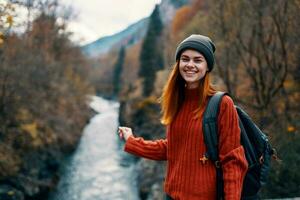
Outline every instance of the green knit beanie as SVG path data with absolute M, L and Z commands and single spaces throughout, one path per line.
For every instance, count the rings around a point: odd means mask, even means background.
M 207 62 L 208 67 L 208 71 L 210 71 L 213 69 L 214 63 L 214 58 L 215 46 L 214 44 L 209 37 L 197 34 L 192 34 L 181 42 L 178 46 L 176 50 L 175 57 L 176 61 L 180 59 L 181 54 L 184 50 L 189 49 L 195 50 L 201 53 L 205 58 Z

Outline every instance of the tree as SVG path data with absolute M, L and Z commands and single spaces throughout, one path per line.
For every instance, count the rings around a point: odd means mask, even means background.
M 73 150 L 80 138 L 83 127 L 88 119 L 87 94 L 93 94 L 92 88 L 87 80 L 88 64 L 80 49 L 71 42 L 65 28 L 65 24 L 57 23 L 58 17 L 53 4 L 46 5 L 52 1 L 44 1 L 43 8 L 30 23 L 30 27 L 26 32 L 15 34 L 9 31 L 5 36 L 5 41 L 0 47 L 0 170 L 0 188 L 5 184 L 10 183 L 24 193 L 28 198 L 39 199 L 45 199 L 37 195 L 50 189 L 50 185 L 55 184 L 56 179 L 55 175 L 64 155 Z M 33 180 L 32 185 L 38 189 L 34 191 L 25 190 L 26 184 L 14 180 L 21 176 Z M 33 154 L 35 162 L 31 162 Z
M 119 93 L 121 88 L 121 78 L 120 78 L 122 73 L 124 64 L 125 56 L 125 48 L 126 47 L 122 46 L 119 52 L 118 58 L 116 63 L 114 67 L 113 80 L 113 92 L 115 96 L 118 96 Z
M 5 2 L 0 2 L 0 48 L 4 44 L 5 38 L 5 36 L 12 26 L 13 24 L 13 16 L 15 13 L 15 11 L 13 6 L 11 3 L 7 2 L 3 1 Z M 1 49 L 0 50 L 0 60 L 1 58 L 1 52 L 2 54 Z
M 150 95 L 153 89 L 153 82 L 155 81 L 156 71 L 162 69 L 164 64 L 163 57 L 163 47 L 161 43 L 160 38 L 162 33 L 163 25 L 159 13 L 159 8 L 156 4 L 156 6 L 152 14 L 151 14 L 147 32 L 141 48 L 141 51 L 139 59 L 140 61 L 140 66 L 139 75 L 143 80 L 143 95 L 146 96 Z
M 238 104 L 241 104 L 251 111 L 261 127 L 270 137 L 270 139 L 274 144 L 283 160 L 282 164 L 274 164 L 270 178 L 270 182 L 263 191 L 264 196 L 269 198 L 282 197 L 295 197 L 300 195 L 299 190 L 299 173 L 295 173 L 296 167 L 300 164 L 299 149 L 299 111 L 299 80 L 296 75 L 299 70 L 299 56 L 300 52 L 299 43 L 300 26 L 299 19 L 299 0 L 293 0 L 289 1 L 279 0 L 274 1 L 268 0 L 250 0 L 232 1 L 222 0 L 220 1 L 212 1 L 210 7 L 210 30 L 214 30 L 214 39 L 217 44 L 216 56 L 218 72 L 226 86 L 228 91 L 235 99 Z
M 187 6 L 183 6 L 176 11 L 176 15 L 174 17 L 172 21 L 172 34 L 176 35 L 178 32 L 182 30 L 185 25 L 187 25 L 187 21 L 191 20 L 191 19 L 195 13 L 191 6 L 185 5 Z
M 218 40 L 222 42 L 217 51 L 219 68 L 219 71 L 230 93 L 237 97 L 238 100 L 258 110 L 269 110 L 275 97 L 284 89 L 284 82 L 287 80 L 288 70 L 293 69 L 296 61 L 292 58 L 297 56 L 296 47 L 296 38 L 292 37 L 294 29 L 296 31 L 291 22 L 295 20 L 293 13 L 293 1 L 282 1 L 278 0 L 275 4 L 270 1 L 257 0 L 253 1 L 247 0 L 232 2 L 223 1 L 216 2 L 215 18 L 214 19 L 215 35 Z M 249 84 L 250 91 L 244 92 L 242 98 L 238 98 L 237 90 L 239 85 Z

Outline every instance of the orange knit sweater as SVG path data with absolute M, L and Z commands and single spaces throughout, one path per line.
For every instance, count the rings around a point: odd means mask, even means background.
M 204 141 L 202 127 L 202 117 L 193 120 L 193 111 L 198 107 L 199 96 L 197 88 L 185 91 L 185 100 L 173 122 L 167 128 L 167 139 L 164 139 L 151 141 L 138 137 L 131 136 L 126 142 L 124 150 L 129 153 L 150 159 L 157 160 L 167 160 L 167 172 L 164 186 L 165 192 L 175 200 L 212 200 L 216 199 L 216 169 L 212 161 L 208 161 L 204 163 L 200 160 L 206 152 L 206 148 Z M 225 200 L 239 200 L 241 195 L 242 185 L 247 168 L 247 162 L 244 154 L 244 150 L 240 143 L 240 132 L 236 110 L 230 97 L 226 96 L 222 99 L 218 119 L 219 141 L 219 156 L 222 164 L 224 184 Z M 203 107 L 202 113 L 205 111 Z

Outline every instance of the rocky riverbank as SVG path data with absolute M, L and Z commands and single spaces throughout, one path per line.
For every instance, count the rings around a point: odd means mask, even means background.
M 119 120 L 121 125 L 132 127 L 133 131 L 136 136 L 140 136 L 146 139 L 152 139 L 165 138 L 165 128 L 160 123 L 160 107 L 155 97 L 149 97 L 147 98 L 136 98 L 129 100 L 121 102 Z M 139 194 L 141 200 L 159 200 L 163 199 L 163 186 L 165 170 L 165 161 L 152 161 L 147 159 L 139 158 L 137 160 L 137 182 Z
M 34 137 L 21 129 L 10 129 L 9 134 L 3 135 L 0 134 L 0 162 L 0 200 L 36 200 L 47 199 L 48 192 L 56 187 L 57 184 L 60 177 L 59 170 L 60 167 L 66 158 L 75 150 L 81 136 L 81 131 L 85 124 L 95 113 L 91 109 L 89 112 L 81 114 L 81 123 L 77 124 L 78 130 L 68 134 L 60 135 L 53 135 L 45 130 L 39 133 L 45 137 L 38 138 L 38 136 Z M 54 137 L 51 141 L 51 136 Z

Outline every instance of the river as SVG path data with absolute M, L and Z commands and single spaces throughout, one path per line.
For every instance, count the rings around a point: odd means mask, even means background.
M 118 118 L 118 112 L 119 104 L 116 102 L 104 100 L 103 98 L 97 97 L 93 97 L 89 107 L 98 112 L 98 114 L 94 116 L 83 130 L 83 135 L 75 152 L 65 163 L 61 171 L 61 178 L 56 190 L 50 195 L 50 200 L 138 200 L 137 190 L 134 172 L 134 164 L 131 157 L 123 152 L 123 145 L 117 136 Z

